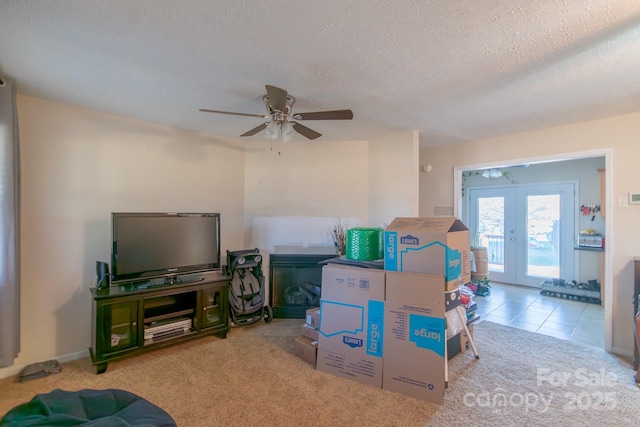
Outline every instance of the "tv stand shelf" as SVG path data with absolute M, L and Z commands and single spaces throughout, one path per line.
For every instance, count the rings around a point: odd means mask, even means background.
M 166 319 L 177 318 L 187 316 L 192 317 L 193 313 L 194 313 L 194 309 L 188 309 L 184 310 L 162 314 L 150 317 L 144 317 L 144 324 L 150 324 L 158 322 Z
M 190 282 L 175 282 L 164 286 L 140 287 L 136 282 L 120 284 L 101 289 L 92 288 L 92 345 L 89 350 L 92 362 L 98 374 L 105 372 L 109 362 L 207 335 L 216 335 L 224 339 L 229 329 L 228 303 L 229 277 L 214 272 L 205 274 L 202 280 Z

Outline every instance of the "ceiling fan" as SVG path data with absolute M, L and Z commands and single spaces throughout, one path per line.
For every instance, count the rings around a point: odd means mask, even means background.
M 343 110 L 325 111 L 301 113 L 293 113 L 292 109 L 295 99 L 288 94 L 286 90 L 270 85 L 266 85 L 266 94 L 263 98 L 267 111 L 265 115 L 232 112 L 206 109 L 199 109 L 199 111 L 204 112 L 235 115 L 262 118 L 270 120 L 244 133 L 240 136 L 244 137 L 254 135 L 263 130 L 265 131 L 265 138 L 272 140 L 280 140 L 287 141 L 291 140 L 296 132 L 311 140 L 315 139 L 323 135 L 293 120 L 351 120 L 353 117 L 353 112 L 347 109 Z

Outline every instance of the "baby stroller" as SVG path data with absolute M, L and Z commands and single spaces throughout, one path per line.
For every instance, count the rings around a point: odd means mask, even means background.
M 269 324 L 274 316 L 271 307 L 265 304 L 264 277 L 262 270 L 262 257 L 257 249 L 231 251 L 227 250 L 227 263 L 225 271 L 231 277 L 229 299 L 232 325 L 242 326 L 258 322 L 263 319 Z

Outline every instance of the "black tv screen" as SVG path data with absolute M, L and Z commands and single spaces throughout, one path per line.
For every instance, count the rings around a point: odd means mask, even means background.
M 111 266 L 112 282 L 133 281 L 161 277 L 169 277 L 192 273 L 216 270 L 221 266 L 220 245 L 220 215 L 216 213 L 112 213 L 112 243 Z

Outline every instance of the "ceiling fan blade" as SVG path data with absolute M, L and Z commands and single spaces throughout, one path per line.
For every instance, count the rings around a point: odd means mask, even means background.
M 294 128 L 294 130 L 309 139 L 313 140 L 323 135 L 307 127 L 296 122 L 291 121 L 290 123 Z
M 349 120 L 353 119 L 353 112 L 348 109 L 344 110 L 324 111 L 317 112 L 297 113 L 293 114 L 293 118 L 299 120 Z
M 266 85 L 267 97 L 268 95 L 270 106 L 271 104 L 272 109 L 277 110 L 282 112 L 286 112 L 287 100 L 287 91 L 274 86 Z
M 265 129 L 269 123 L 270 122 L 266 122 L 240 135 L 241 137 L 250 136 L 254 135 Z
M 233 115 L 252 117 L 263 118 L 268 118 L 271 116 L 255 114 L 241 113 L 224 111 L 205 109 L 199 109 L 199 111 L 204 112 L 215 113 Z

